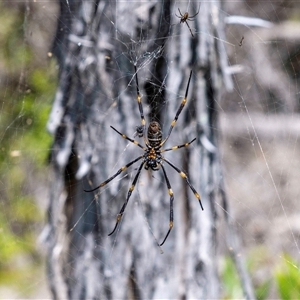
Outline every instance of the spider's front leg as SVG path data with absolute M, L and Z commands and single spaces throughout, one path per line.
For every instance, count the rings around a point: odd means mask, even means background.
M 161 142 L 159 146 L 162 147 L 166 142 L 169 138 L 171 134 L 174 127 L 175 126 L 181 112 L 185 106 L 186 104 L 188 95 L 189 87 L 192 75 L 192 69 L 190 72 L 189 80 L 188 78 L 188 83 L 186 89 L 185 95 L 180 105 L 172 122 L 169 130 L 167 135 L 163 141 Z
M 111 181 L 116 177 L 123 172 L 130 166 L 138 161 L 144 157 L 144 155 L 142 155 L 140 156 L 126 165 L 121 168 L 112 176 L 103 182 L 95 188 L 91 190 L 86 190 L 84 189 L 85 192 L 92 192 L 102 187 L 103 187 Z

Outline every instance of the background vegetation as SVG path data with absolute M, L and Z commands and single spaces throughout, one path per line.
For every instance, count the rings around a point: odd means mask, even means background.
M 56 87 L 57 73 L 54 62 L 47 60 L 47 52 L 37 53 L 27 38 L 30 21 L 26 3 L 0 3 L 1 14 L 0 35 L 0 43 L 2 47 L 0 54 L 0 62 L 1 68 L 0 79 L 1 110 L 0 115 L 0 139 L 1 143 L 0 152 L 0 176 L 1 192 L 0 225 L 0 294 L 14 296 L 20 293 L 11 291 L 15 289 L 28 295 L 36 290 L 36 279 L 40 276 L 42 263 L 41 254 L 37 246 L 37 238 L 41 232 L 44 223 L 46 203 L 48 170 L 47 161 L 52 138 L 46 131 L 46 125 Z M 48 41 L 48 46 L 51 42 L 51 36 L 46 32 Z M 37 58 L 43 56 L 43 61 Z

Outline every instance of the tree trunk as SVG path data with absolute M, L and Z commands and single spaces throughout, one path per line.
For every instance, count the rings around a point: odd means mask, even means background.
M 126 299 L 130 298 L 141 299 L 161 298 L 172 299 L 220 299 L 220 279 L 218 273 L 219 252 L 217 242 L 219 227 L 217 206 L 229 208 L 223 186 L 217 144 L 217 107 L 223 82 L 227 88 L 232 88 L 231 78 L 226 75 L 225 69 L 227 65 L 224 41 L 222 8 L 219 1 L 192 3 L 188 6 L 170 1 L 153 2 L 71 1 L 61 0 L 61 13 L 53 49 L 60 67 L 59 86 L 47 128 L 55 135 L 51 160 L 54 175 L 52 180 L 48 221 L 48 274 L 52 292 L 55 299 Z M 144 139 L 136 135 L 136 129 L 141 123 L 137 100 L 134 65 L 138 66 L 137 73 L 147 125 L 154 120 L 160 123 L 165 137 L 185 93 L 190 71 L 193 71 L 186 104 L 165 148 L 183 144 L 197 137 L 196 141 L 187 148 L 162 153 L 168 160 L 188 174 L 190 182 L 201 195 L 204 212 L 200 208 L 198 201 L 184 179 L 175 170 L 164 163 L 165 169 L 174 193 L 174 227 L 163 246 L 159 245 L 169 229 L 170 203 L 167 186 L 162 168 L 158 171 L 142 170 L 123 217 L 115 233 L 109 236 L 140 164 L 133 165 L 108 184 L 92 193 L 83 192 L 94 188 L 111 176 L 120 168 L 142 154 L 143 150 L 124 139 L 111 129 L 110 125 L 143 145 Z M 241 260 L 237 262 L 243 276 L 245 297 L 253 298 L 252 288 Z M 187 9 L 191 17 L 200 10 L 193 20 L 188 21 L 193 37 L 186 23 L 179 23 L 178 8 L 184 14 Z M 229 238 L 232 242 L 233 252 L 240 251 L 235 235 L 230 231 Z

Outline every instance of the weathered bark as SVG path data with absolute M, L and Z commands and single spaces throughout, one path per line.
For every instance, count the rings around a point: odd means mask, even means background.
M 219 254 L 217 244 L 218 223 L 216 207 L 220 186 L 223 190 L 217 146 L 217 104 L 221 95 L 222 81 L 229 87 L 233 84 L 225 71 L 227 65 L 220 5 L 218 1 L 201 3 L 200 12 L 190 24 L 195 33 L 193 39 L 185 23 L 181 25 L 174 13 L 179 5 L 169 1 L 135 3 L 62 0 L 61 5 L 61 14 L 54 47 L 60 67 L 60 81 L 48 127 L 55 137 L 51 160 L 54 172 L 49 209 L 48 240 L 49 245 L 48 268 L 50 285 L 55 298 L 84 299 L 100 298 L 117 299 L 134 298 L 138 299 L 163 298 L 170 299 L 203 298 L 216 299 L 220 297 L 220 283 L 217 266 Z M 121 167 L 141 154 L 141 149 L 125 141 L 108 127 L 112 125 L 131 138 L 140 122 L 134 76 L 134 63 L 138 68 L 138 79 L 147 120 L 158 120 L 166 133 L 184 94 L 190 69 L 193 73 L 187 104 L 180 116 L 167 147 L 184 143 L 197 137 L 197 141 L 188 148 L 165 153 L 173 163 L 187 172 L 191 182 L 201 194 L 204 212 L 200 208 L 196 198 L 176 171 L 165 166 L 174 192 L 174 228 L 163 247 L 157 246 L 168 230 L 169 218 L 169 197 L 162 171 L 154 172 L 143 170 L 118 230 L 114 235 L 107 237 L 114 225 L 115 218 L 126 198 L 127 192 L 139 165 L 134 165 L 108 185 L 94 193 L 86 193 L 82 190 L 94 188 L 113 174 Z M 192 15 L 198 11 L 200 3 L 191 2 L 188 12 Z M 247 277 L 249 288 L 245 290 L 245 297 L 250 298 L 254 297 Z M 186 6 L 180 5 L 181 12 L 185 12 Z M 222 205 L 228 205 L 224 196 Z

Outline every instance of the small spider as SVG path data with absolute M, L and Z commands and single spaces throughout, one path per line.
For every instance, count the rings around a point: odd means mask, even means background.
M 239 46 L 242 47 L 244 39 L 244 37 L 243 35 L 239 43 Z
M 172 122 L 167 135 L 163 140 L 162 137 L 161 125 L 155 121 L 150 122 L 147 132 L 147 138 L 145 133 L 146 129 L 146 121 L 145 121 L 139 88 L 136 65 L 135 67 L 135 75 L 137 90 L 137 99 L 141 120 L 141 126 L 138 126 L 137 131 L 140 137 L 144 137 L 145 147 L 140 144 L 136 141 L 123 134 L 113 127 L 111 125 L 111 128 L 124 138 L 142 149 L 144 153 L 118 170 L 116 173 L 92 190 L 85 190 L 85 192 L 92 192 L 106 185 L 129 167 L 140 160 L 142 161 L 134 178 L 131 186 L 129 189 L 126 200 L 123 205 L 118 215 L 114 229 L 108 236 L 112 235 L 116 230 L 121 220 L 129 200 L 137 182 L 143 167 L 147 170 L 157 171 L 161 169 L 163 173 L 167 186 L 170 199 L 170 212 L 169 229 L 163 241 L 159 246 L 163 245 L 170 233 L 173 227 L 173 205 L 174 197 L 170 182 L 163 165 L 163 162 L 167 163 L 172 168 L 184 179 L 198 200 L 202 210 L 203 208 L 199 194 L 191 184 L 186 174 L 174 165 L 161 154 L 165 152 L 179 149 L 185 147 L 187 147 L 197 139 L 195 138 L 191 141 L 184 144 L 161 150 L 162 147 L 169 138 L 174 127 L 182 110 L 186 104 L 190 82 L 192 75 L 192 70 L 190 73 L 185 95 L 177 111 L 174 119 Z
M 140 126 L 136 126 L 136 132 L 135 137 L 137 134 L 139 138 L 142 138 L 143 136 L 143 127 L 141 124 Z
M 178 9 L 180 16 L 179 16 L 175 13 L 176 16 L 180 19 L 180 23 L 186 23 L 188 27 L 193 38 L 194 38 L 194 36 L 190 27 L 187 21 L 193 21 L 196 16 L 198 15 L 200 8 L 199 8 L 198 12 L 194 15 L 193 16 L 189 16 L 188 12 L 184 12 L 186 13 L 182 14 L 179 8 Z

